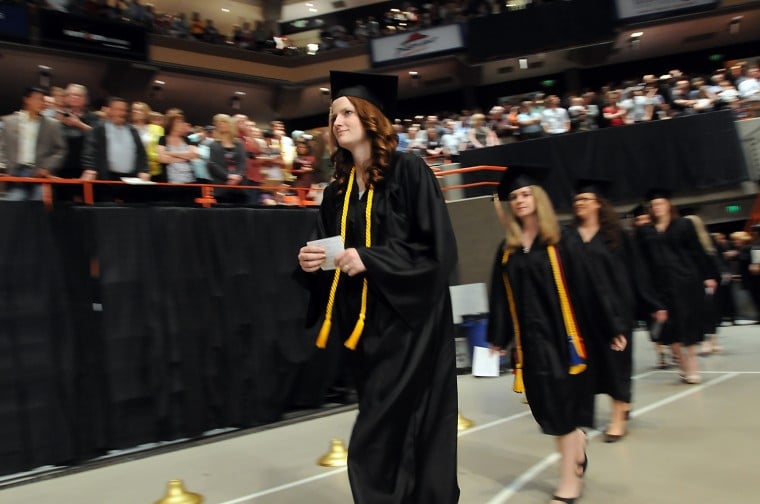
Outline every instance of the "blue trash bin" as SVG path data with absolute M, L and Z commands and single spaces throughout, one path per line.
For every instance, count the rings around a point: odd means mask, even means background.
M 487 335 L 487 331 L 488 313 L 481 313 L 479 314 L 463 315 L 461 325 L 467 337 L 470 362 L 472 362 L 473 352 L 473 348 L 476 346 L 488 348 Z M 506 355 L 499 360 L 502 367 L 506 364 Z

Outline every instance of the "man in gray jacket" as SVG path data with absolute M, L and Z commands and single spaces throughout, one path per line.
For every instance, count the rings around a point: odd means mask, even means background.
M 60 123 L 56 120 L 43 116 L 45 90 L 38 88 L 27 88 L 23 95 L 23 107 L 21 111 L 3 117 L 0 126 L 0 170 L 8 175 L 22 177 L 49 177 L 60 167 L 67 151 L 66 143 L 63 137 Z M 5 199 L 12 200 L 42 200 L 41 186 L 37 184 L 17 183 L 8 185 L 8 190 Z

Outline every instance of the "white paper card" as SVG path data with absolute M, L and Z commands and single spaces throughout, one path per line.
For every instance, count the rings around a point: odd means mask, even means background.
M 156 182 L 148 180 L 144 180 L 138 177 L 121 177 L 121 181 L 122 181 L 128 184 L 135 185 L 154 185 L 157 183 Z
M 326 271 L 335 269 L 335 257 L 345 249 L 340 235 L 330 237 L 307 242 L 307 245 L 312 246 L 316 246 L 324 248 L 326 253 L 326 260 L 321 269 Z
M 499 377 L 499 372 L 500 354 L 485 347 L 474 346 L 473 349 L 472 375 L 482 377 Z
M 753 249 L 755 250 L 751 250 L 751 263 L 754 264 L 760 264 L 760 249 Z

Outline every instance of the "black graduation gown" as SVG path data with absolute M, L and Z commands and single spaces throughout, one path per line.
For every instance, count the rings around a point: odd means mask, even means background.
M 600 295 L 609 300 L 609 306 L 615 310 L 615 334 L 608 334 L 609 327 L 602 323 L 602 319 L 592 312 L 583 312 L 587 330 L 586 338 L 589 355 L 589 372 L 593 379 L 595 392 L 610 395 L 613 399 L 629 403 L 632 397 L 631 381 L 633 346 L 632 334 L 636 315 L 640 310 L 649 313 L 665 308 L 657 298 L 650 281 L 631 239 L 624 233 L 620 234 L 621 244 L 613 250 L 601 232 L 597 232 L 590 241 L 585 242 L 576 228 L 569 228 L 563 237 L 565 247 L 574 251 L 573 256 L 584 258 L 597 289 L 583 289 L 578 293 L 582 299 L 579 308 L 586 310 L 595 305 L 592 296 Z M 624 334 L 628 344 L 623 351 L 612 350 L 608 341 L 616 334 Z
M 505 242 L 498 247 L 491 278 L 490 309 L 487 336 L 489 342 L 504 348 L 514 341 L 514 330 L 503 275 L 507 274 L 513 292 L 520 329 L 523 354 L 523 378 L 526 396 L 533 414 L 543 433 L 551 435 L 565 435 L 580 426 L 593 426 L 593 393 L 587 371 L 576 375 L 569 375 L 569 347 L 559 299 L 546 246 L 538 237 L 528 252 L 520 250 L 512 252 L 506 266 L 501 266 Z M 568 296 L 576 314 L 581 335 L 586 333 L 577 305 L 578 279 L 585 278 L 582 262 L 560 246 L 558 250 L 568 285 Z
M 658 232 L 653 225 L 643 226 L 637 230 L 636 236 L 645 252 L 644 256 L 648 261 L 659 299 L 664 303 L 668 311 L 668 320 L 663 326 L 660 336 L 660 341 L 665 344 L 682 343 L 688 346 L 701 342 L 704 338 L 704 300 L 705 292 L 704 281 L 711 278 L 718 279 L 719 275 L 714 263 L 709 257 L 700 243 L 693 225 L 687 218 L 674 218 L 664 232 Z
M 427 503 L 445 504 L 457 502 L 459 494 L 456 471 L 457 429 L 457 394 L 453 322 L 448 280 L 457 262 L 456 242 L 440 187 L 428 166 L 419 158 L 410 154 L 399 154 L 394 157 L 391 171 L 375 189 L 372 211 L 372 246 L 365 248 L 365 216 L 367 192 L 360 197 L 355 183 L 349 203 L 345 247 L 356 247 L 367 270 L 365 274 L 352 277 L 341 274 L 334 308 L 330 338 L 344 342 L 349 336 L 359 316 L 363 278 L 368 278 L 368 293 L 365 328 L 355 352 L 350 352 L 355 368 L 359 412 L 349 443 L 348 473 L 355 502 L 369 504 L 404 503 L 408 504 Z M 319 238 L 338 235 L 345 191 L 334 182 L 324 192 L 317 232 Z M 310 320 L 321 324 L 333 271 L 311 274 Z

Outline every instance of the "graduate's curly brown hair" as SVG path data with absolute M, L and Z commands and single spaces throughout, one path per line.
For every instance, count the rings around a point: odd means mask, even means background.
M 616 210 L 609 200 L 602 197 L 597 194 L 597 200 L 600 204 L 599 213 L 599 229 L 606 244 L 612 250 L 617 250 L 622 244 L 622 226 Z M 576 228 L 582 223 L 576 214 L 573 221 Z
M 354 107 L 370 141 L 372 154 L 370 166 L 366 167 L 367 178 L 366 183 L 375 185 L 383 180 L 386 172 L 390 169 L 392 157 L 398 145 L 398 138 L 391 122 L 376 106 L 364 99 L 353 97 L 347 97 Z M 339 146 L 332 127 L 335 117 L 331 109 L 330 114 L 330 135 L 331 143 L 335 148 L 331 158 L 332 162 L 335 167 L 335 177 L 338 182 L 341 193 L 345 190 L 350 172 L 354 164 L 353 156 L 350 151 Z

